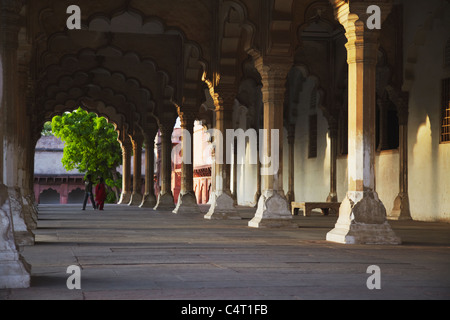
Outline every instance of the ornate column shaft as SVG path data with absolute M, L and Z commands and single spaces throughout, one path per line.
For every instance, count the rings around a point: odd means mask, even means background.
M 123 172 L 122 175 L 122 190 L 121 197 L 118 204 L 129 204 L 131 197 L 131 164 L 132 144 L 130 139 L 127 135 L 124 140 L 125 141 L 121 141 L 122 153 L 123 160 L 122 167 Z
M 29 189 L 28 176 L 33 173 L 28 172 L 28 165 L 30 154 L 27 150 L 30 148 L 31 134 L 31 123 L 30 118 L 27 112 L 28 104 L 31 100 L 29 96 L 31 92 L 29 84 L 29 66 L 21 64 L 19 68 L 20 91 L 28 93 L 25 95 L 19 95 L 20 101 L 18 111 L 19 111 L 17 124 L 17 131 L 19 134 L 19 151 L 18 155 L 19 163 L 17 184 L 20 189 L 22 198 L 24 219 L 28 229 L 33 230 L 37 228 L 37 219 L 34 219 L 34 204 L 30 200 L 31 189 Z
M 182 149 L 183 159 L 188 160 L 182 162 L 181 173 L 181 188 L 176 208 L 174 209 L 173 213 L 178 214 L 197 214 L 201 212 L 198 206 L 196 196 L 194 190 L 193 167 L 194 169 L 193 156 L 194 149 L 193 145 L 195 114 L 192 110 L 187 109 L 179 112 L 182 132 Z
M 14 225 L 11 207 L 11 197 L 7 185 L 11 182 L 10 170 L 14 170 L 14 166 L 9 159 L 13 153 L 16 146 L 14 138 L 14 126 L 16 125 L 13 115 L 18 102 L 18 81 L 17 58 L 18 38 L 21 2 L 13 0 L 0 0 L 0 82 L 2 86 L 1 91 L 0 112 L 2 116 L 0 120 L 0 237 L 0 289 L 9 288 L 26 288 L 30 286 L 30 278 L 31 268 L 24 260 L 18 251 L 14 233 Z
M 131 206 L 139 206 L 141 203 L 143 198 L 142 191 L 142 183 L 141 179 L 142 175 L 142 150 L 143 138 L 140 133 L 134 135 L 132 139 L 133 157 L 133 190 L 129 204 Z
M 172 134 L 174 125 L 173 121 L 166 119 L 162 119 L 159 125 L 161 137 L 161 171 L 160 175 L 161 179 L 161 189 L 156 206 L 155 206 L 154 210 L 172 211 L 175 207 L 171 185 L 172 161 L 171 157 L 172 147 Z
M 242 219 L 235 210 L 234 201 L 230 190 L 231 176 L 231 164 L 226 162 L 226 147 L 229 142 L 227 139 L 226 130 L 232 128 L 232 109 L 235 101 L 237 89 L 233 86 L 223 86 L 216 89 L 219 94 L 215 94 L 216 134 L 214 138 L 215 148 L 215 179 L 213 180 L 215 186 L 211 199 L 211 206 L 208 212 L 204 217 L 206 219 Z
M 289 164 L 288 171 L 288 192 L 286 195 L 289 207 L 291 206 L 291 202 L 295 201 L 294 186 L 294 156 L 295 134 L 295 125 L 289 125 L 288 132 L 288 141 L 289 153 L 288 166 Z
M 290 224 L 292 220 L 292 216 L 290 211 L 288 202 L 284 194 L 283 187 L 282 165 L 283 163 L 283 112 L 286 87 L 285 87 L 287 75 L 292 65 L 291 59 L 279 59 L 257 56 L 255 60 L 255 66 L 261 75 L 263 86 L 262 90 L 264 106 L 264 145 L 263 150 L 260 150 L 260 162 L 264 159 L 270 159 L 270 163 L 262 163 L 261 167 L 262 181 L 262 192 L 254 218 L 247 224 L 251 227 L 276 227 Z
M 389 95 L 391 99 L 395 104 L 397 106 L 399 122 L 399 193 L 394 201 L 394 205 L 392 210 L 388 216 L 388 220 L 408 220 L 412 219 L 410 212 L 408 188 L 408 118 L 409 114 L 408 107 L 408 94 L 404 93 L 399 95 L 391 89 Z
M 155 136 L 157 131 L 156 127 L 152 129 L 144 130 L 144 138 L 146 147 L 145 156 L 145 193 L 142 201 L 140 205 L 141 208 L 153 208 L 156 204 L 156 199 L 154 187 L 154 167 L 155 163 L 154 150 L 154 144 Z
M 339 21 L 346 29 L 348 61 L 349 66 L 348 103 L 349 146 L 348 159 L 348 192 L 340 207 L 339 217 L 334 229 L 327 233 L 327 240 L 346 244 L 361 243 L 397 244 L 401 241 L 392 230 L 386 219 L 386 210 L 375 190 L 375 102 L 375 93 L 376 71 L 379 30 L 368 30 L 366 26 L 367 17 L 367 2 L 361 1 L 346 2 L 341 0 L 332 1 Z M 372 3 L 380 6 L 383 21 L 391 10 L 392 1 L 376 1 Z
M 262 184 L 261 173 L 261 161 L 257 161 L 257 165 L 256 184 L 256 190 L 254 198 L 254 203 L 256 204 L 253 206 L 257 208 L 259 199 L 261 195 L 261 188 Z M 259 143 L 259 136 L 260 138 L 259 130 L 257 130 L 258 143 L 257 144 L 257 154 L 259 155 L 260 150 Z

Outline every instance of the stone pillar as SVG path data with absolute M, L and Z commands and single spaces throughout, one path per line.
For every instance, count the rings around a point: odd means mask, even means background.
M 334 229 L 327 233 L 326 240 L 347 244 L 397 244 L 401 241 L 394 233 L 386 219 L 386 210 L 375 190 L 375 114 L 376 109 L 375 93 L 376 71 L 379 30 L 368 30 L 366 26 L 367 17 L 367 2 L 359 1 L 346 2 L 342 0 L 333 1 L 337 18 L 346 30 L 349 71 L 348 97 L 349 133 L 348 170 L 348 192 L 340 207 L 339 217 Z M 382 18 L 384 20 L 391 10 L 392 1 L 375 1 L 370 4 L 380 5 Z
M 0 0 L 0 86 L 1 97 L 0 106 L 0 112 L 2 116 L 0 120 L 0 168 L 0 289 L 9 288 L 26 288 L 30 286 L 30 278 L 31 268 L 24 260 L 17 250 L 17 245 L 15 239 L 14 228 L 9 191 L 6 185 L 9 179 L 9 174 L 11 169 L 8 159 L 15 146 L 13 134 L 10 130 L 15 124 L 11 118 L 11 114 L 17 106 L 18 98 L 18 81 L 17 58 L 18 38 L 21 2 L 16 0 Z
M 132 193 L 131 198 L 128 204 L 131 206 L 139 206 L 142 202 L 143 197 L 142 192 L 142 180 L 141 182 L 142 176 L 142 149 L 143 139 L 142 135 L 139 133 L 135 134 L 132 140 L 133 156 L 133 189 Z
M 172 134 L 174 125 L 173 121 L 166 119 L 161 120 L 159 125 L 161 137 L 161 170 L 160 174 L 161 180 L 161 189 L 158 198 L 157 203 L 154 209 L 164 211 L 172 211 L 175 207 L 174 200 L 171 188 L 171 183 L 172 161 L 171 157 L 172 147 Z
M 282 169 L 283 161 L 283 112 L 287 74 L 293 64 L 289 61 L 281 61 L 274 59 L 259 56 L 255 60 L 255 66 L 261 75 L 263 86 L 262 90 L 264 107 L 264 147 L 259 157 L 261 162 L 261 156 L 273 159 L 267 166 L 263 164 L 261 170 L 263 186 L 262 187 L 262 194 L 258 201 L 258 206 L 254 217 L 247 225 L 251 227 L 277 227 L 291 224 L 292 218 L 288 202 L 284 194 L 283 187 Z M 271 141 L 274 134 L 278 134 L 278 140 Z M 278 157 L 278 164 L 273 161 L 274 157 Z M 278 141 L 278 146 L 272 144 Z
M 235 207 L 236 206 L 238 202 L 237 185 L 237 172 L 238 168 L 237 153 L 237 145 L 236 141 L 234 141 L 233 154 L 233 189 L 232 196 L 234 203 Z
M 215 151 L 215 147 L 216 146 L 212 145 L 211 150 L 211 186 L 210 190 L 207 204 L 211 204 L 215 198 L 214 196 L 215 194 L 215 188 L 216 168 Z M 213 140 L 213 137 L 210 137 L 210 144 Z
M 294 183 L 294 156 L 295 134 L 295 125 L 291 124 L 290 123 L 288 130 L 288 141 L 289 153 L 288 166 L 289 164 L 288 171 L 288 192 L 286 195 L 289 207 L 291 206 L 291 202 L 295 202 Z
M 399 124 L 399 170 L 399 193 L 394 201 L 394 205 L 392 210 L 388 216 L 388 220 L 408 220 L 412 219 L 410 212 L 408 189 L 408 117 L 409 113 L 408 108 L 408 94 L 404 93 L 402 96 L 398 96 L 393 90 L 390 93 L 391 100 L 397 105 Z
M 379 137 L 378 135 L 379 141 L 378 146 L 376 146 L 378 152 L 379 151 L 380 151 L 388 149 L 388 140 L 387 135 L 388 131 L 387 114 L 387 102 L 388 100 L 384 97 L 376 99 L 376 105 L 378 105 L 379 115 Z
M 213 181 L 215 184 L 214 190 L 211 196 L 211 205 L 209 211 L 204 217 L 206 219 L 241 219 L 236 210 L 230 188 L 230 175 L 231 171 L 230 165 L 226 160 L 226 147 L 229 142 L 227 139 L 226 130 L 231 129 L 232 117 L 232 109 L 235 101 L 236 93 L 235 87 L 231 86 L 228 88 L 220 88 L 215 101 L 216 108 L 215 112 L 216 116 L 216 135 L 214 136 L 215 154 L 215 178 Z
M 193 163 L 193 151 L 194 153 L 193 143 L 195 115 L 193 111 L 186 110 L 180 111 L 180 115 L 182 134 L 182 151 L 183 157 L 181 158 L 187 160 L 182 162 L 181 173 L 181 188 L 176 208 L 172 212 L 176 214 L 197 214 L 201 213 L 200 208 L 199 208 L 194 190 L 193 171 L 194 164 Z
M 29 173 L 29 168 L 30 154 L 34 159 L 34 152 L 30 153 L 31 146 L 32 137 L 31 136 L 31 118 L 28 113 L 28 108 L 32 101 L 32 97 L 35 93 L 30 84 L 29 77 L 29 67 L 24 65 L 20 65 L 20 70 L 19 74 L 21 91 L 28 93 L 25 95 L 19 95 L 21 99 L 17 126 L 20 134 L 20 146 L 18 182 L 18 185 L 21 191 L 24 215 L 25 222 L 29 229 L 33 230 L 37 228 L 37 214 L 35 218 L 35 209 L 31 189 L 30 191 L 29 177 L 33 175 L 34 171 Z
M 5 9 L 1 17 L 3 22 L 8 25 L 0 28 L 2 34 L 0 39 L 1 45 L 2 64 L 4 81 L 3 88 L 2 107 L 3 135 L 2 143 L 3 145 L 2 169 L 4 170 L 3 183 L 7 186 L 10 199 L 11 211 L 13 222 L 13 228 L 15 235 L 17 244 L 22 245 L 34 245 L 34 235 L 25 221 L 25 213 L 21 190 L 19 187 L 19 172 L 21 157 L 21 126 L 19 116 L 22 108 L 25 108 L 25 103 L 19 93 L 20 75 L 17 56 L 19 24 L 19 17 L 18 12 L 13 12 L 16 8 L 21 6 L 15 1 L 2 1 L 1 4 Z
M 327 198 L 326 202 L 338 202 L 337 193 L 337 158 L 338 136 L 338 123 L 337 118 L 329 117 L 328 121 L 329 125 L 330 149 L 330 192 Z
M 132 144 L 130 139 L 126 134 L 123 140 L 125 141 L 120 141 L 122 149 L 123 164 L 122 165 L 122 191 L 120 199 L 118 204 L 128 204 L 131 199 L 131 162 Z
M 256 204 L 253 206 L 257 208 L 259 199 L 261 195 L 261 184 L 262 186 L 261 179 L 261 161 L 257 161 L 257 166 L 256 185 L 256 190 L 254 198 L 254 203 Z M 258 160 L 259 158 L 259 150 L 260 152 L 259 143 L 259 139 L 260 135 L 259 134 L 259 130 L 257 130 L 257 135 L 258 139 L 257 148 Z
M 144 130 L 144 138 L 146 147 L 145 154 L 145 193 L 142 201 L 140 205 L 141 208 L 154 208 L 156 204 L 156 199 L 154 187 L 154 165 L 155 161 L 154 152 L 154 145 L 155 136 L 157 131 L 155 127 L 154 129 Z

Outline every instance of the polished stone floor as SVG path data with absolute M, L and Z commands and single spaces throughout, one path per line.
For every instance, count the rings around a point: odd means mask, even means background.
M 418 222 L 390 222 L 393 229 L 402 239 L 402 245 L 394 246 L 364 245 L 346 245 L 331 243 L 324 240 L 327 232 L 333 228 L 337 217 L 317 214 L 309 217 L 295 216 L 290 227 L 275 229 L 257 229 L 246 227 L 254 209 L 238 208 L 243 220 L 206 220 L 201 216 L 180 216 L 167 212 L 159 212 L 126 206 L 108 205 L 103 212 L 90 210 L 82 211 L 75 205 L 41 205 L 35 246 L 23 248 L 22 255 L 32 266 L 31 288 L 0 290 L 0 299 L 15 300 L 84 299 L 88 300 L 111 299 L 186 300 L 286 300 L 305 299 L 309 300 L 374 299 L 450 299 L 450 224 Z M 71 265 L 81 266 L 81 290 L 68 290 L 66 283 L 69 275 L 66 268 Z M 367 281 L 371 274 L 367 273 L 367 268 L 372 265 L 379 266 L 381 289 L 368 290 Z M 201 207 L 205 213 L 208 207 Z

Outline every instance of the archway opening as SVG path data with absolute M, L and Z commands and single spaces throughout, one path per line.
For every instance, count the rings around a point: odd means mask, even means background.
M 121 178 L 120 167 L 122 160 L 122 150 L 118 140 L 117 125 L 109 122 L 108 118 L 88 111 L 81 107 L 72 111 L 67 111 L 59 115 L 55 115 L 45 122 L 39 139 L 36 145 L 34 164 L 34 189 L 37 190 L 41 188 L 40 184 L 46 181 L 46 177 L 51 177 L 58 182 L 58 188 L 62 191 L 61 198 L 66 200 L 60 203 L 82 203 L 84 198 L 85 178 L 89 173 L 93 178 L 94 187 L 101 177 L 105 180 L 107 192 L 106 203 L 116 203 L 120 195 Z

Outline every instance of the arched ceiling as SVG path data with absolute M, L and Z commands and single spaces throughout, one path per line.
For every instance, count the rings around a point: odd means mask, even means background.
M 226 94 L 233 90 L 238 99 L 251 100 L 250 93 L 242 89 L 248 81 L 254 87 L 260 86 L 260 77 L 254 66 L 253 57 L 268 57 L 283 60 L 304 68 L 308 74 L 317 77 L 319 86 L 324 89 L 325 99 L 333 100 L 338 90 L 332 86 L 345 76 L 340 66 L 336 66 L 332 77 L 328 66 L 315 51 L 327 46 L 324 41 L 336 40 L 337 35 L 342 33 L 342 28 L 335 18 L 333 8 L 329 0 L 164 0 L 80 0 L 75 3 L 81 8 L 81 30 L 66 30 L 67 6 L 75 4 L 70 0 L 41 0 L 25 2 L 25 32 L 20 32 L 19 61 L 23 64 L 30 60 L 30 79 L 34 104 L 30 112 L 38 123 L 71 104 L 88 103 L 94 108 L 99 107 L 98 101 L 103 101 L 104 112 L 111 112 L 110 118 L 120 115 L 121 122 L 132 131 L 170 119 L 175 119 L 178 113 L 185 111 L 197 111 L 197 117 L 211 118 L 211 112 L 201 107 L 208 99 L 217 104 L 217 96 L 223 88 Z M 345 47 L 337 59 L 345 64 Z

